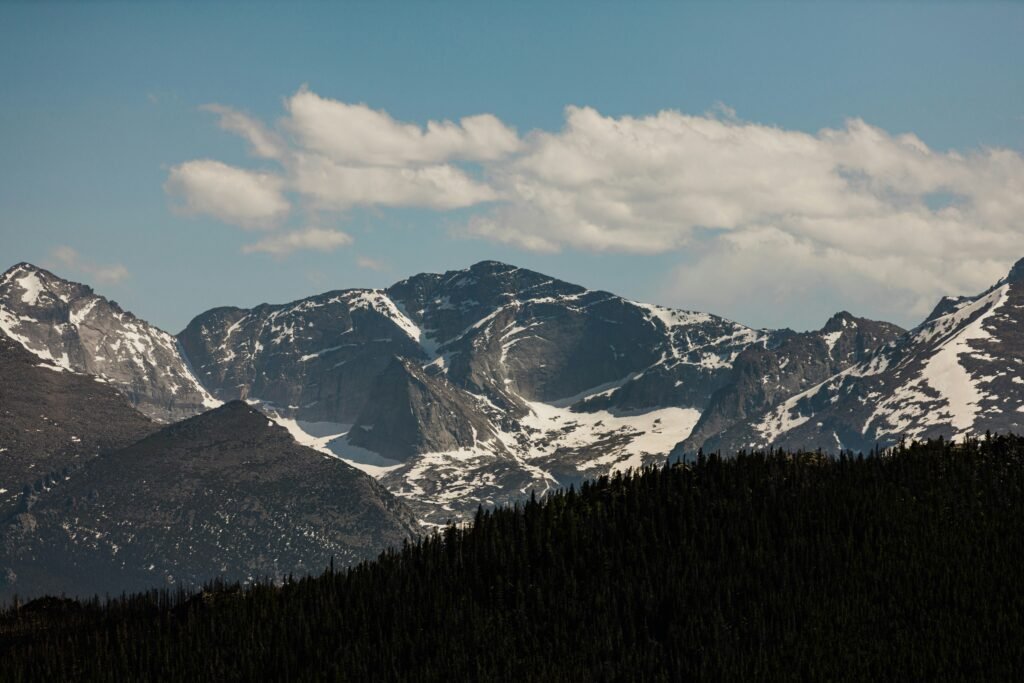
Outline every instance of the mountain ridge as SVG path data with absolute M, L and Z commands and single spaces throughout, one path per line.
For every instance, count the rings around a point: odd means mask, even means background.
M 986 432 L 1020 432 L 1024 427 L 1024 381 L 1021 377 L 1024 360 L 1024 319 L 1019 311 L 1024 310 L 1024 259 L 1020 260 L 994 285 L 974 296 L 944 297 L 922 323 L 836 375 L 789 398 L 770 411 L 752 417 L 750 424 L 736 424 L 704 442 L 704 448 L 727 450 L 771 446 L 863 450 L 892 445 L 901 439 L 958 438 Z M 693 450 L 693 444 L 683 444 L 674 452 L 677 456 Z
M 242 399 L 259 406 L 305 444 L 371 473 L 432 524 L 468 516 L 479 505 L 494 505 L 609 472 L 656 462 L 666 454 L 775 445 L 865 450 L 906 436 L 959 436 L 975 428 L 972 416 L 1002 410 L 1006 419 L 985 422 L 996 429 L 1015 429 L 1019 396 L 1013 380 L 1017 320 L 1002 319 L 1015 303 L 1024 275 L 1024 259 L 982 295 L 943 298 L 923 323 L 910 331 L 838 310 L 816 331 L 754 329 L 712 314 L 645 304 L 498 261 L 482 261 L 464 269 L 412 275 L 386 287 L 331 290 L 281 304 L 264 303 L 251 308 L 219 306 L 200 313 L 173 339 L 118 308 L 83 285 L 62 284 L 77 291 L 15 286 L 33 268 L 19 263 L 0 279 L 0 310 L 8 333 L 38 354 L 107 380 L 152 417 L 169 421 L 168 410 L 195 413 L 218 402 Z M 53 325 L 70 325 L 93 297 L 113 312 L 105 339 L 129 349 L 139 329 L 163 339 L 178 375 L 147 377 L 139 371 L 149 346 L 98 369 L 65 350 L 83 347 L 81 326 L 57 335 Z M 885 375 L 887 366 L 918 374 L 936 353 L 944 376 L 963 388 L 961 361 L 991 380 L 980 409 L 974 389 L 958 404 L 923 379 L 908 389 Z M 167 387 L 190 377 L 198 388 L 190 405 L 166 403 Z M 1003 356 L 985 340 L 993 334 L 1005 340 Z M 931 410 L 950 423 L 944 427 L 927 415 Z M 1015 299 L 1005 309 L 1002 295 Z
M 343 565 L 375 557 L 379 552 L 421 533 L 410 510 L 372 478 L 342 462 L 296 443 L 288 432 L 247 403 L 235 401 L 155 431 L 129 445 L 94 458 L 58 482 L 34 495 L 30 503 L 4 522 L 0 544 L 0 595 L 52 593 L 87 595 L 146 589 L 158 585 L 191 587 L 216 576 L 247 582 L 264 576 L 277 577 L 321 571 L 331 560 Z
M 189 369 L 179 350 L 176 338 L 122 308 L 115 302 L 97 294 L 87 285 L 63 279 L 44 269 L 22 261 L 0 275 L 0 331 L 42 359 L 68 370 L 93 375 L 115 386 L 138 409 L 152 419 L 166 423 L 217 405 Z

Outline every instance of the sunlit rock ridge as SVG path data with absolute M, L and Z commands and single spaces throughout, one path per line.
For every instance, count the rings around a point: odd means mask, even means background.
M 832 452 L 842 449 L 861 451 L 890 446 L 902 439 L 959 438 L 991 432 L 1022 432 L 1024 418 L 1024 260 L 1020 260 L 1002 280 L 977 296 L 945 297 L 923 323 L 836 374 L 783 400 L 771 409 L 734 424 L 700 443 L 685 443 L 689 450 L 698 445 L 730 452 L 740 448 L 756 448 L 768 445 L 821 449 Z
M 462 270 L 415 275 L 386 288 L 330 291 L 286 304 L 215 308 L 198 315 L 175 337 L 157 329 L 89 289 L 23 262 L 0 276 L 0 330 L 47 366 L 93 377 L 121 393 L 134 407 L 152 419 L 167 423 L 240 398 L 262 409 L 303 444 L 362 469 L 412 506 L 421 519 L 434 523 L 464 518 L 479 505 L 498 504 L 605 473 L 705 451 L 769 446 L 865 450 L 901 439 L 1019 429 L 1024 383 L 1018 376 L 1021 266 L 979 296 L 943 299 L 925 322 L 911 331 L 840 311 L 815 332 L 754 329 L 715 315 L 644 304 L 499 262 L 485 261 Z

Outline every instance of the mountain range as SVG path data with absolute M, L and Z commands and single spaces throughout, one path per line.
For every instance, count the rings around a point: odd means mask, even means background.
M 237 576 L 300 570 L 335 555 L 344 560 L 362 557 L 419 528 L 467 518 L 479 507 L 507 503 L 600 475 L 706 451 L 770 447 L 866 451 L 907 438 L 957 437 L 992 431 L 1018 431 L 1024 405 L 1021 328 L 1024 262 L 978 296 L 943 299 L 924 322 L 910 331 L 840 311 L 814 332 L 756 329 L 714 315 L 639 303 L 503 263 L 484 261 L 463 270 L 413 276 L 384 289 L 339 289 L 285 304 L 215 308 L 198 315 L 176 336 L 158 329 L 90 289 L 23 262 L 0 276 L 0 457 L 0 497 L 10 525 L 3 538 L 9 558 L 85 554 L 70 528 L 95 530 L 117 547 L 131 547 L 118 524 L 144 524 L 127 492 L 139 486 L 174 522 L 165 530 L 146 525 L 147 544 L 125 555 L 124 576 L 142 582 L 152 575 L 192 578 L 225 567 Z M 247 518 L 256 535 L 242 542 L 228 508 L 202 504 L 184 527 L 179 512 L 202 491 L 243 501 L 260 467 L 277 477 L 258 496 L 267 515 Z M 303 505 L 334 510 L 309 527 L 313 543 L 282 550 L 281 527 L 267 524 L 280 511 L 307 516 Z M 216 553 L 208 535 L 187 560 L 166 550 L 172 539 L 196 535 L 196 521 L 239 542 Z M 189 442 L 177 423 L 185 418 L 207 437 Z M 107 501 L 87 515 L 67 512 L 84 501 Z M 151 462 L 161 479 L 147 479 L 136 463 Z M 360 529 L 352 513 L 374 509 Z M 288 453 L 293 472 L 272 456 Z
M 702 444 L 706 448 L 732 450 L 773 446 L 866 451 L 877 445 L 888 447 L 903 438 L 921 440 L 940 437 L 960 439 L 989 431 L 1020 433 L 1024 422 L 1024 260 L 1017 262 L 1007 276 L 979 295 L 943 298 L 922 324 L 808 389 L 792 394 L 773 408 L 744 422 L 736 422 Z

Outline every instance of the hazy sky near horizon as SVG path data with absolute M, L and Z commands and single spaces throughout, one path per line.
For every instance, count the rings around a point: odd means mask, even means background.
M 208 307 L 287 301 L 330 289 L 385 286 L 412 273 L 462 268 L 482 259 L 501 260 L 635 299 L 716 313 L 755 326 L 818 328 L 837 309 L 913 326 L 943 294 L 975 294 L 994 282 L 1024 253 L 1024 4 L 842 3 L 383 3 L 289 4 L 0 4 L 0 255 L 0 270 L 25 259 L 86 283 L 172 333 Z

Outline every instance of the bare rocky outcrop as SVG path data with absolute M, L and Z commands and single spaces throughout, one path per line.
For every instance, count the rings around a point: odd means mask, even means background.
M 194 415 L 217 404 L 192 374 L 180 351 L 175 337 L 121 309 L 116 303 L 96 294 L 88 286 L 62 279 L 47 271 L 27 263 L 19 263 L 0 276 L 0 330 L 41 359 L 62 368 L 101 378 L 125 396 L 140 412 L 157 421 L 169 422 Z

